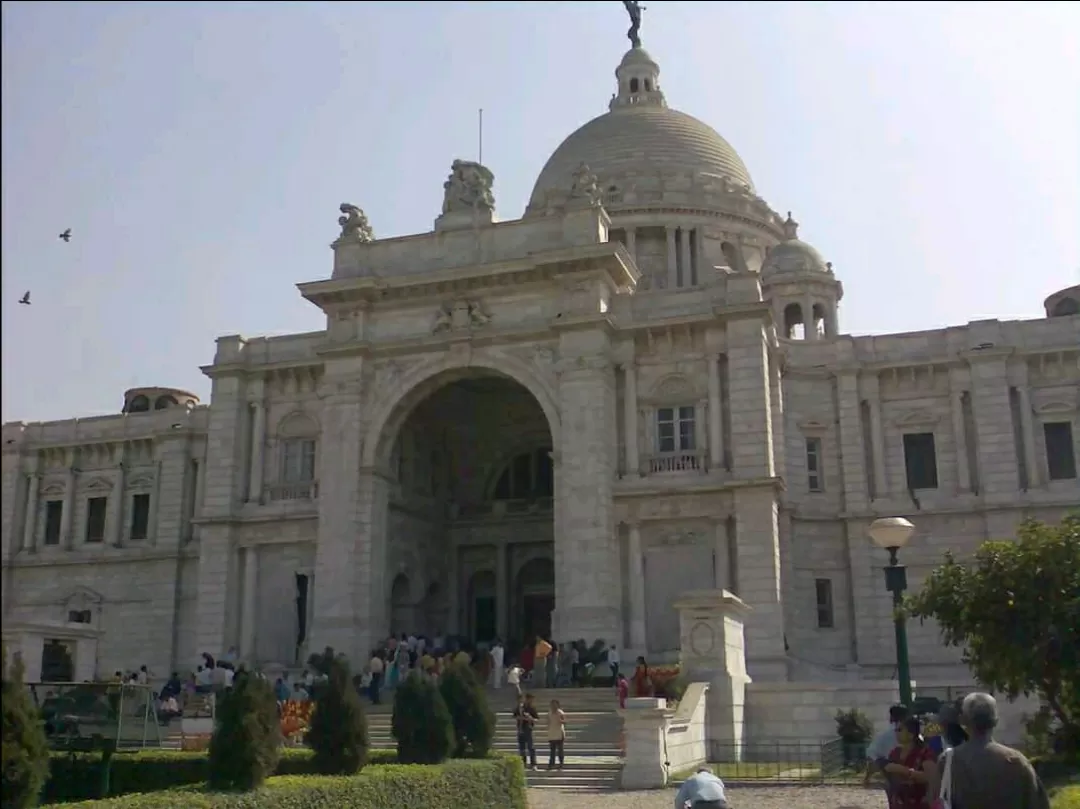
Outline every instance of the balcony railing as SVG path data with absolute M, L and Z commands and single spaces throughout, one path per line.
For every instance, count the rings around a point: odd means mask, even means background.
M 704 472 L 707 468 L 706 453 L 698 451 L 688 452 L 666 453 L 645 458 L 643 464 L 646 474 L 656 474 L 690 472 Z
M 287 501 L 315 501 L 318 497 L 318 481 L 304 481 L 302 482 L 280 483 L 266 486 L 264 501 L 268 503 Z

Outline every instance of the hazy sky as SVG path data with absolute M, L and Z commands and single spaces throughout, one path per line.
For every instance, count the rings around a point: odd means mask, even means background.
M 301 299 L 294 284 L 329 277 L 338 203 L 349 200 L 365 208 L 379 237 L 429 230 L 440 208 L 443 182 L 454 157 L 476 158 L 477 108 L 485 109 L 484 161 L 495 173 L 499 217 L 518 217 L 544 160 L 569 132 L 604 110 L 614 88 L 613 70 L 628 45 L 621 2 L 3 3 L 2 419 L 44 420 L 118 412 L 128 386 L 165 385 L 210 392 L 198 366 L 212 360 L 216 336 L 275 334 L 322 329 L 321 312 Z M 794 210 L 803 237 L 825 252 L 845 286 L 840 328 L 859 334 L 928 329 L 980 318 L 1039 318 L 1044 296 L 1080 278 L 1080 3 L 649 2 L 642 31 L 643 44 L 660 64 L 668 102 L 714 126 L 742 155 L 762 196 L 778 211 Z M 56 237 L 67 226 L 74 230 L 70 245 Z M 16 303 L 31 288 L 33 306 Z

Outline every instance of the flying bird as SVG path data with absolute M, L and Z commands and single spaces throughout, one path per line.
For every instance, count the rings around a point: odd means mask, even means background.
M 24 295 L 19 301 L 20 304 L 27 305 L 31 305 L 30 296 L 30 291 L 26 291 Z
M 66 230 L 59 234 L 59 238 L 67 243 L 70 242 L 71 237 L 72 233 L 71 228 L 67 228 Z

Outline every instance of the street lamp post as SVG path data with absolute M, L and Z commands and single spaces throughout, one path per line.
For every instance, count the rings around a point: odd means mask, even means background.
M 898 562 L 898 553 L 908 542 L 914 532 L 914 525 L 906 519 L 898 517 L 878 519 L 872 522 L 868 530 L 870 537 L 875 545 L 889 552 L 889 563 L 885 568 L 886 588 L 893 594 L 895 640 L 900 699 L 901 703 L 910 708 L 912 703 L 912 691 L 906 627 L 906 619 L 901 608 L 904 594 L 907 587 L 906 567 Z

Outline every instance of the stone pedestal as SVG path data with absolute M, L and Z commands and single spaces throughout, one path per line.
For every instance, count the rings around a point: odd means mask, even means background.
M 620 785 L 623 790 L 657 789 L 666 786 L 668 778 L 667 761 L 664 746 L 666 721 L 671 712 L 667 710 L 666 700 L 658 698 L 632 698 L 627 700 L 626 708 L 622 711 L 625 749 Z
M 741 761 L 745 734 L 746 687 L 750 682 L 746 667 L 744 621 L 750 607 L 726 589 L 687 592 L 674 604 L 680 615 L 680 674 L 689 682 L 705 682 L 709 684 L 706 721 L 710 760 Z

